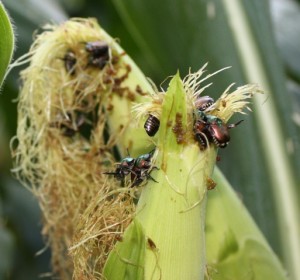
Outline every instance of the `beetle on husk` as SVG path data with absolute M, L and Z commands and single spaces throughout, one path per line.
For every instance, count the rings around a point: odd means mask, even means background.
M 104 174 L 110 175 L 114 175 L 114 177 L 124 185 L 125 183 L 125 178 L 130 174 L 131 187 L 138 186 L 150 179 L 155 182 L 157 182 L 150 174 L 153 169 L 158 169 L 157 167 L 153 166 L 151 160 L 153 156 L 155 150 L 153 150 L 146 154 L 141 155 L 136 158 L 133 158 L 129 156 L 122 159 L 120 163 L 118 163 L 116 168 L 114 172 L 105 172 Z

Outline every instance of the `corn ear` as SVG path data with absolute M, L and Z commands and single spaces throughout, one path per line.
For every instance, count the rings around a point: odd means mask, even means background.
M 186 93 L 178 73 L 171 81 L 163 100 L 161 111 L 161 121 L 154 164 L 159 170 L 151 172 L 157 182 L 149 180 L 141 195 L 138 204 L 135 218 L 141 225 L 144 231 L 146 248 L 145 252 L 144 279 L 203 279 L 205 268 L 205 256 L 204 231 L 206 196 L 206 178 L 211 175 L 216 157 L 216 151 L 213 147 L 201 152 L 192 135 L 192 100 Z
M 132 120 L 131 109 L 133 102 L 140 102 L 151 94 L 152 88 L 134 63 L 111 37 L 100 27 L 95 19 L 85 19 L 75 18 L 58 25 L 46 25 L 42 33 L 37 35 L 29 53 L 14 62 L 11 68 L 28 62 L 29 66 L 21 73 L 22 85 L 18 101 L 18 123 L 17 134 L 11 142 L 13 156 L 15 160 L 14 174 L 38 199 L 43 215 L 43 233 L 52 251 L 53 274 L 63 279 L 70 279 L 73 274 L 75 279 L 95 279 L 102 270 L 108 253 L 131 220 L 130 215 L 134 212 L 135 206 L 130 195 L 104 173 L 114 168 L 115 158 L 115 150 L 125 155 L 127 147 L 131 153 L 134 146 L 137 150 L 147 142 L 143 128 L 136 125 Z M 86 47 L 89 42 L 101 42 L 107 44 L 109 56 L 105 64 L 100 67 L 91 64 L 91 56 Z M 131 137 L 134 129 L 134 135 L 140 135 L 138 141 Z M 140 141 L 143 136 L 145 141 Z

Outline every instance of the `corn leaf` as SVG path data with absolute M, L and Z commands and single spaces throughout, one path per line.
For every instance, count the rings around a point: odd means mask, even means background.
M 276 279 L 280 280 L 287 279 L 287 274 L 282 267 L 277 257 L 271 249 L 255 223 L 243 204 L 225 178 L 222 174 L 219 169 L 215 169 L 213 178 L 217 185 L 215 189 L 208 194 L 207 216 L 206 229 L 207 263 L 207 268 L 210 279 L 256 279 Z
M 2 3 L 0 1 L 0 28 L 1 32 L 0 49 L 0 86 L 1 86 L 5 77 L 5 74 L 8 66 L 12 58 L 13 51 L 14 47 L 14 35 L 12 25 L 10 21 L 9 17 Z

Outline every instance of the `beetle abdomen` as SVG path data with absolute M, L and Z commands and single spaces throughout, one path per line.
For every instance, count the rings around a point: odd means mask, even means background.
M 153 137 L 157 132 L 159 128 L 160 124 L 160 122 L 158 118 L 157 118 L 153 115 L 149 114 L 149 115 L 144 125 L 146 132 L 150 137 Z

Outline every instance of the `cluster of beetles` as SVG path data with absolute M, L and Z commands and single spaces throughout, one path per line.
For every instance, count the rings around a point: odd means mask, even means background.
M 219 118 L 213 115 L 205 113 L 206 110 L 214 104 L 214 99 L 208 96 L 204 96 L 198 98 L 195 103 L 196 109 L 194 115 L 194 125 L 193 129 L 195 138 L 199 143 L 202 150 L 207 147 L 209 143 L 214 143 L 217 147 L 224 148 L 229 144 L 230 138 L 229 129 L 233 128 L 240 124 L 242 120 L 234 124 L 227 125 Z M 144 127 L 147 133 L 151 137 L 155 135 L 158 130 L 160 125 L 160 121 L 155 116 L 150 114 L 145 122 Z
M 96 41 L 92 42 L 87 42 L 85 45 L 85 49 L 88 54 L 88 66 L 95 67 L 96 67 L 102 70 L 104 67 L 108 62 L 110 58 L 110 56 L 109 47 L 107 43 L 102 41 Z M 65 66 L 66 71 L 72 75 L 76 74 L 75 73 L 75 68 L 77 61 L 75 53 L 71 50 L 68 50 L 63 59 Z
M 83 112 L 78 110 L 74 110 L 62 115 L 58 114 L 57 120 L 50 125 L 61 129 L 63 135 L 67 137 L 73 137 L 77 132 L 88 137 L 90 133 L 89 132 L 91 129 L 91 124 L 94 121 L 93 116 L 94 118 L 93 112 Z M 102 41 L 84 42 L 87 56 L 87 63 L 86 67 L 90 67 L 97 68 L 102 70 L 109 61 L 110 59 L 110 50 L 109 46 L 106 42 Z M 64 56 L 64 57 L 60 59 L 64 62 L 64 66 L 67 73 L 73 77 L 76 73 L 76 67 L 78 62 L 74 50 L 68 49 Z
M 221 148 L 225 148 L 228 144 L 230 140 L 230 135 L 229 130 L 240 124 L 242 120 L 234 124 L 227 125 L 219 118 L 213 115 L 204 112 L 214 104 L 214 99 L 208 96 L 198 97 L 195 103 L 194 122 L 193 131 L 195 139 L 199 144 L 201 149 L 205 149 L 211 143 Z M 154 150 L 149 153 L 142 155 L 135 159 L 130 157 L 124 158 L 117 166 L 116 170 L 113 172 L 108 172 L 104 174 L 114 175 L 117 180 L 124 182 L 125 177 L 129 174 L 133 186 L 137 186 L 146 180 L 150 179 L 156 182 L 150 175 L 152 169 L 157 167 L 151 168 L 151 160 Z M 150 113 L 144 125 L 144 128 L 147 134 L 152 137 L 156 134 L 160 126 L 160 122 L 158 118 L 151 114 Z
M 121 162 L 117 164 L 117 166 L 114 172 L 105 172 L 104 174 L 112 175 L 124 185 L 125 180 L 126 176 L 130 175 L 130 179 L 132 183 L 131 187 L 138 186 L 143 182 L 147 181 L 149 179 L 154 180 L 152 181 L 157 182 L 150 174 L 153 169 L 159 169 L 156 167 L 151 167 L 151 160 L 155 150 L 152 150 L 150 153 L 142 155 L 136 158 L 133 158 L 129 156 L 121 160 Z
M 201 96 L 195 102 L 195 106 L 193 132 L 195 139 L 199 144 L 202 150 L 208 147 L 209 144 L 213 144 L 221 148 L 225 148 L 228 144 L 230 140 L 230 135 L 229 130 L 240 124 L 242 120 L 234 124 L 227 125 L 219 118 L 213 115 L 209 114 L 209 109 L 214 103 L 214 99 L 208 96 Z M 136 158 L 128 156 L 120 161 L 117 165 L 115 171 L 103 173 L 108 175 L 112 175 L 124 185 L 126 177 L 129 176 L 133 186 L 138 186 L 142 183 L 150 179 L 156 182 L 150 174 L 155 167 L 151 166 L 151 160 L 155 150 L 152 150 L 150 153 L 142 155 Z M 109 49 L 107 43 L 100 41 L 86 43 L 85 48 L 89 55 L 88 60 L 88 66 L 97 67 L 102 70 L 110 58 Z M 159 129 L 160 120 L 155 116 L 150 113 L 144 125 L 145 132 L 151 137 L 155 136 L 155 135 Z M 68 51 L 63 59 L 65 63 L 65 68 L 71 75 L 75 74 L 76 57 L 72 51 Z
M 152 170 L 156 168 L 151 166 L 151 160 L 153 156 L 155 149 L 149 153 L 142 155 L 136 158 L 133 158 L 129 156 L 121 160 L 121 162 L 117 164 L 115 171 L 111 172 L 106 172 L 103 174 L 112 175 L 124 185 L 126 177 L 129 176 L 132 183 L 131 187 L 138 186 L 142 183 L 150 179 L 156 182 L 154 178 L 150 174 Z M 98 68 L 102 70 L 110 59 L 110 54 L 109 47 L 107 43 L 102 41 L 96 41 L 94 42 L 87 42 L 85 45 L 85 49 L 88 54 L 88 62 L 87 66 L 94 67 Z M 76 74 L 76 65 L 77 61 L 75 53 L 71 50 L 68 50 L 63 59 L 66 71 L 72 76 Z M 61 125 L 64 130 L 64 136 L 73 136 L 80 128 L 84 124 L 85 120 L 84 116 L 80 114 L 75 116 L 76 131 L 74 128 L 67 124 L 62 123 Z M 158 126 L 156 132 L 151 136 L 154 136 L 158 129 L 159 125 L 159 119 L 153 119 L 150 125 L 152 125 L 156 122 L 158 122 Z M 69 119 L 73 119 L 71 115 L 68 115 Z

